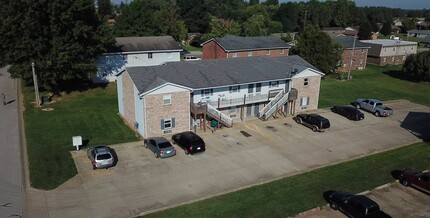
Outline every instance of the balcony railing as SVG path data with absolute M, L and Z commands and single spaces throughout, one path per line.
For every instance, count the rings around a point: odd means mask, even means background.
M 246 104 L 250 104 L 264 102 L 268 101 L 269 95 L 267 94 L 259 94 L 257 95 L 254 94 L 250 95 L 244 95 L 244 97 L 238 98 L 219 98 L 217 99 L 218 100 L 206 102 L 210 105 L 217 108 L 224 108 L 229 107 L 242 105 Z

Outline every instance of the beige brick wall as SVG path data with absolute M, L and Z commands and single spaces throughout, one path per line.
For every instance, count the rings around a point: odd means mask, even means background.
M 145 124 L 146 134 L 147 135 L 143 137 L 149 137 L 164 136 L 162 132 L 161 125 L 161 120 L 164 119 L 164 120 L 168 119 L 175 118 L 175 126 L 172 130 L 172 134 L 185 131 L 190 130 L 190 95 L 189 91 L 182 91 L 180 92 L 167 93 L 161 94 L 149 95 L 145 96 L 145 103 L 144 107 L 146 120 Z M 163 96 L 171 94 L 171 105 L 163 105 Z
M 133 128 L 135 121 L 135 115 L 134 88 L 134 84 L 131 79 L 131 78 L 126 70 L 122 75 L 123 79 L 122 78 L 123 86 L 122 84 L 123 89 L 124 109 L 124 119 L 129 126 Z
M 296 101 L 295 109 L 295 113 L 298 113 L 304 111 L 314 110 L 318 108 L 319 93 L 320 89 L 321 76 L 317 75 L 319 76 L 313 76 L 297 78 L 293 78 L 292 81 L 292 88 L 294 88 L 298 90 L 298 97 Z M 300 104 L 301 100 L 304 97 L 310 97 L 308 106 L 304 109 L 302 109 Z M 308 85 L 304 85 L 305 79 L 307 78 L 308 80 Z

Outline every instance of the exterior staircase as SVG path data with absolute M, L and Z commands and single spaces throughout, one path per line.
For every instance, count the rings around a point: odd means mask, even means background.
M 261 110 L 260 111 L 257 116 L 260 119 L 265 121 L 277 111 L 287 103 L 289 94 L 289 92 L 285 93 L 284 91 L 281 91 Z
M 221 124 L 227 127 L 232 127 L 233 123 L 233 119 L 226 115 L 221 112 L 214 107 L 209 104 L 207 104 L 207 114 L 216 120 Z

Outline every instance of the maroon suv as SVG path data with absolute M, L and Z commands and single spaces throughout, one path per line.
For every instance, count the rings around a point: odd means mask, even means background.
M 430 172 L 421 172 L 410 169 L 405 169 L 401 174 L 399 178 L 399 180 L 403 185 L 408 186 L 412 186 L 425 192 L 426 192 L 430 193 Z

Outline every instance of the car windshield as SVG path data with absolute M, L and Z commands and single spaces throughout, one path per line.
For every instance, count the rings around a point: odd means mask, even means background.
M 165 148 L 167 148 L 171 146 L 172 145 L 168 142 L 162 142 L 158 144 L 158 146 L 160 149 Z
M 97 156 L 97 160 L 104 160 L 111 159 L 111 155 L 108 153 L 104 154 L 102 154 Z

